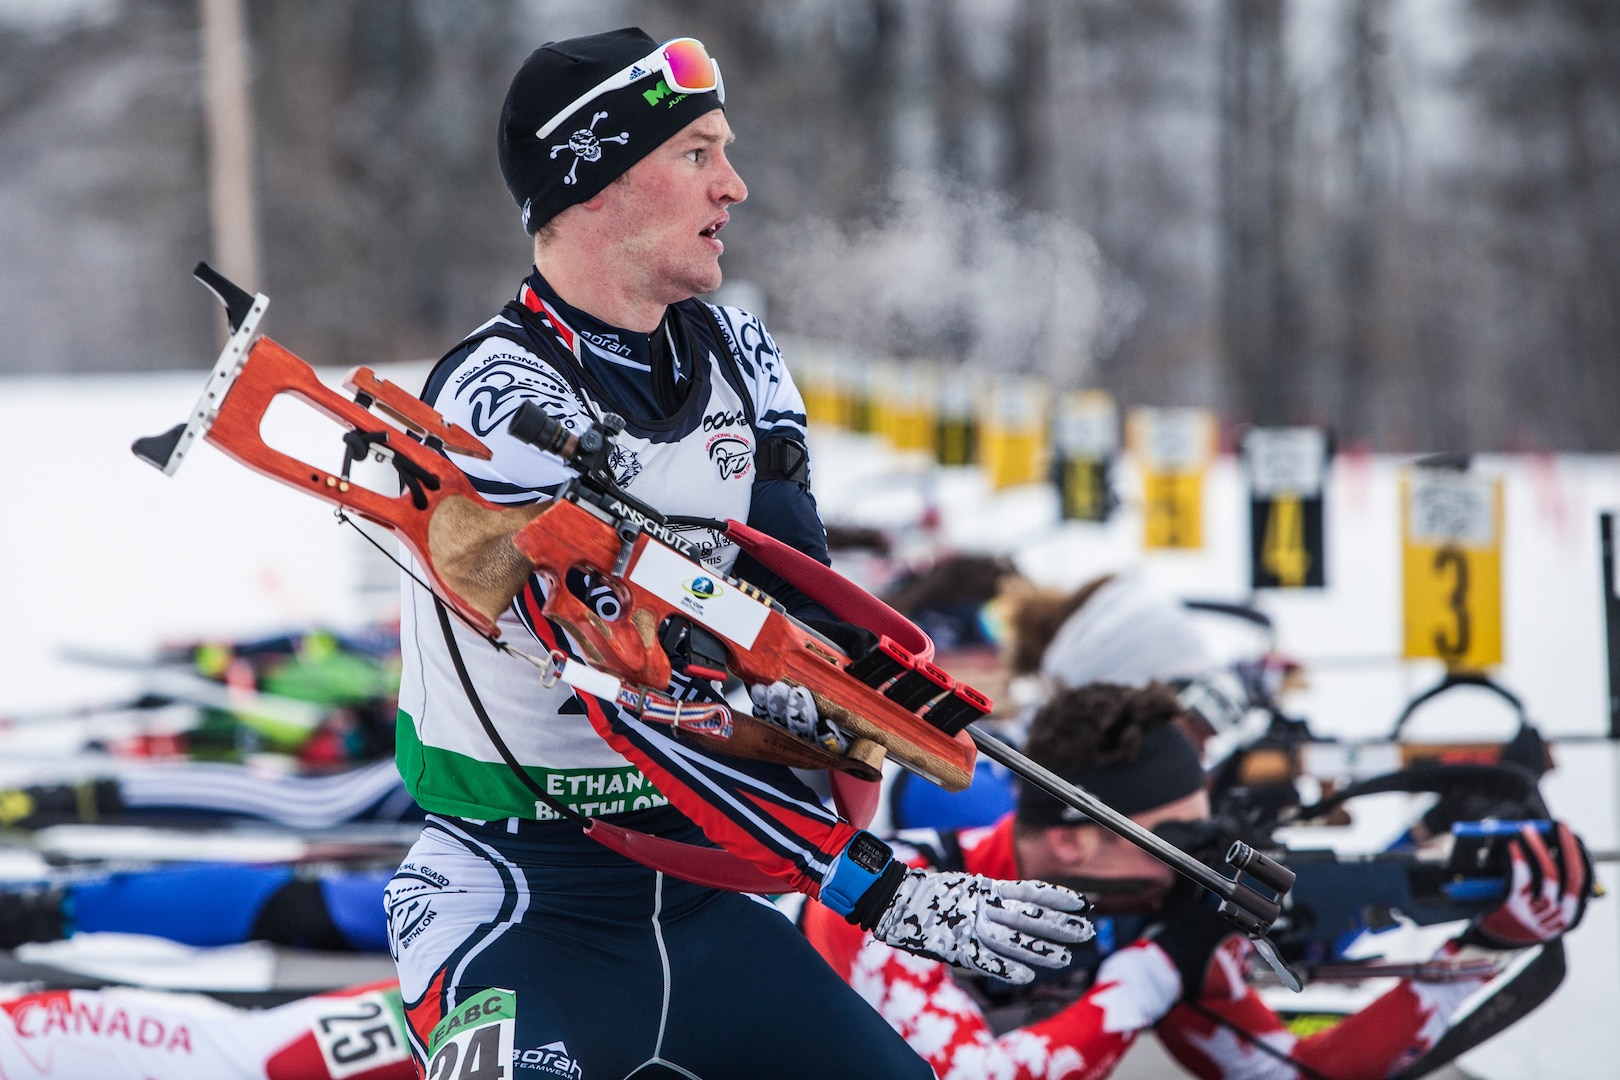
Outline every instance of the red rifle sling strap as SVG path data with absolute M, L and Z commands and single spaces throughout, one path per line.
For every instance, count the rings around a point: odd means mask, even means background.
M 820 562 L 762 532 L 730 518 L 725 522 L 727 535 L 764 566 L 779 575 L 838 618 L 890 638 L 921 659 L 930 661 L 934 654 L 933 643 L 923 631 L 903 615 Z M 828 771 L 829 781 L 839 813 L 859 828 L 866 828 L 872 820 L 880 798 L 880 785 L 839 771 Z
M 624 856 L 650 868 L 705 887 L 744 893 L 774 893 L 786 891 L 782 882 L 747 861 L 720 848 L 701 847 L 643 833 L 582 815 L 552 797 L 528 774 L 497 731 L 471 681 L 451 627 L 447 607 L 435 595 L 434 600 L 442 632 L 462 687 L 487 737 L 515 777 L 544 804 L 564 818 L 582 823 L 585 835 Z
M 702 847 L 648 834 L 608 823 L 598 818 L 591 818 L 585 826 L 584 834 L 614 851 L 646 866 L 678 878 L 711 888 L 744 893 L 777 893 L 788 891 L 781 880 L 768 874 L 745 860 L 720 848 Z
M 771 537 L 738 521 L 729 519 L 725 523 L 727 535 L 763 565 L 780 576 L 839 619 L 888 637 L 921 660 L 932 660 L 934 653 L 933 643 L 922 630 L 900 613 L 848 580 L 831 568 Z

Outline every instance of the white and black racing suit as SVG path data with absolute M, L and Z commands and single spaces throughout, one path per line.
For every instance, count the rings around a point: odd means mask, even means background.
M 547 801 L 539 800 L 502 759 L 476 716 L 430 594 L 406 578 L 401 624 L 403 663 L 397 757 L 407 787 L 430 816 L 422 839 L 388 889 L 391 934 L 417 1053 L 432 1073 L 447 1019 L 476 992 L 497 988 L 516 992 L 515 1052 L 548 1047 L 585 1076 L 928 1076 L 927 1067 L 816 955 L 788 922 L 760 899 L 677 881 L 599 846 L 545 802 L 668 838 L 722 847 L 780 879 L 782 890 L 817 894 L 830 867 L 858 830 L 832 812 L 786 767 L 708 753 L 599 699 L 539 683 L 532 668 L 456 625 L 450 632 L 488 717 Z M 825 534 L 809 489 L 803 402 L 763 325 L 745 312 L 692 300 L 674 305 L 651 336 L 609 327 L 564 303 L 535 271 L 511 304 L 434 367 L 422 396 L 428 404 L 487 443 L 490 460 L 455 459 L 486 500 L 513 505 L 550 497 L 571 475 L 561 461 L 511 437 L 505 428 L 521 403 L 532 401 L 575 432 L 612 411 L 625 420 L 610 464 L 622 489 L 666 514 L 742 521 L 826 562 Z M 739 553 L 724 535 L 700 527 L 686 533 L 710 568 L 749 579 L 803 618 L 827 614 Z M 535 576 L 499 620 L 503 637 L 573 651 L 565 634 L 543 616 L 543 583 Z M 609 620 L 622 615 L 612 592 L 577 572 L 567 586 Z M 677 678 L 671 693 L 689 699 L 719 699 L 713 683 Z M 802 464 L 759 475 L 764 460 L 781 461 L 783 449 Z

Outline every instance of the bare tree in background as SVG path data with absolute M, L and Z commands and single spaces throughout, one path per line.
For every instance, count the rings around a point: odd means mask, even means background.
M 210 251 L 196 0 L 158 0 L 121 9 L 113 22 L 28 23 L 0 27 L 0 372 L 73 372 L 153 369 L 195 364 L 217 348 L 215 314 L 206 304 L 192 304 L 191 265 Z
M 1476 168 L 1452 180 L 1460 197 L 1472 204 L 1473 220 L 1488 230 L 1477 326 L 1465 346 L 1501 375 L 1499 400 L 1475 404 L 1481 423 L 1510 444 L 1613 446 L 1620 401 L 1620 5 L 1600 0 L 1559 0 L 1543 3 L 1508 0 L 1472 0 L 1472 55 L 1460 82 L 1480 124 L 1481 152 Z
M 261 177 L 267 234 L 267 279 L 284 317 L 296 319 L 305 353 L 332 363 L 436 355 L 483 318 L 473 314 L 510 290 L 530 261 L 516 211 L 493 164 L 493 132 L 507 80 L 529 50 L 527 42 L 505 32 L 521 15 L 510 0 L 469 5 L 440 0 L 327 4 L 318 0 L 283 0 L 251 6 L 260 73 L 256 85 L 262 149 Z
M 1387 47 L 1387 0 L 1354 0 L 1348 35 L 1348 70 L 1341 79 L 1345 102 L 1342 136 L 1347 152 L 1341 160 L 1348 192 L 1349 212 L 1339 216 L 1338 234 L 1331 239 L 1338 249 L 1339 285 L 1343 298 L 1343 317 L 1337 381 L 1325 413 L 1341 431 L 1355 432 L 1364 440 L 1373 429 L 1375 383 L 1371 361 L 1378 344 L 1378 299 L 1374 255 L 1375 237 L 1380 232 L 1380 207 L 1389 190 L 1383 165 L 1388 161 L 1386 130 L 1387 81 L 1382 70 Z
M 1044 21 L 1039 37 L 1047 56 L 1039 66 L 1049 73 L 1040 131 L 1052 212 L 1093 236 L 1104 258 L 1135 286 L 1140 311 L 1127 337 L 1094 355 L 1094 382 L 1128 403 L 1227 405 L 1220 369 L 1218 129 L 1218 8 L 1189 0 L 1099 0 L 1087 4 L 1052 3 L 1036 7 Z
M 1298 364 L 1286 326 L 1292 318 L 1282 243 L 1285 220 L 1286 162 L 1284 100 L 1281 0 L 1229 0 L 1225 6 L 1222 49 L 1220 178 L 1222 350 L 1231 407 L 1241 416 L 1260 424 L 1280 424 L 1298 420 L 1292 373 Z

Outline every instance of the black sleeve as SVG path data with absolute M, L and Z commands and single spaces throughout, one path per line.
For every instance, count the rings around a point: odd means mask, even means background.
M 753 486 L 748 525 L 810 556 L 825 565 L 830 565 L 825 529 L 820 520 L 814 498 L 808 488 L 788 480 L 758 480 Z M 758 587 L 782 603 L 788 612 L 798 618 L 831 619 L 830 613 L 774 572 L 766 568 L 746 552 L 741 552 L 733 569 L 734 575 Z
M 748 525 L 812 557 L 824 565 L 831 565 L 825 529 L 809 486 L 808 453 L 796 433 L 779 428 L 766 435 L 779 443 L 773 450 L 790 452 L 755 456 L 766 464 L 755 474 Z M 878 644 L 878 636 L 866 628 L 837 619 L 833 614 L 745 552 L 740 554 L 732 572 L 776 598 L 790 614 L 826 636 L 852 658 L 863 656 Z
M 806 554 L 825 565 L 831 565 L 825 529 L 809 485 L 808 455 L 806 450 L 801 464 L 789 478 L 773 468 L 760 468 L 753 485 L 747 525 Z M 734 575 L 758 587 L 779 601 L 789 613 L 798 618 L 832 619 L 828 611 L 744 551 L 739 556 L 733 569 Z M 790 438 L 799 449 L 804 446 L 797 432 L 790 428 L 779 427 L 757 434 L 761 448 L 769 440 Z M 758 456 L 763 464 L 766 456 L 761 452 Z

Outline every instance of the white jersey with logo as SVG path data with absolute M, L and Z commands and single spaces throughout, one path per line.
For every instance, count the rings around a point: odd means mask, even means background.
M 686 334 L 696 346 L 687 360 L 694 384 L 680 407 L 661 421 L 627 416 L 610 464 L 620 487 L 666 514 L 748 520 L 758 430 L 791 426 L 803 437 L 803 402 L 759 321 L 741 310 L 684 304 Z M 505 428 L 521 404 L 532 400 L 573 431 L 582 431 L 611 408 L 589 384 L 593 365 L 635 366 L 601 335 L 578 333 L 526 286 L 522 296 L 548 336 L 518 324 L 511 308 L 480 330 L 485 335 L 465 357 L 436 369 L 423 398 L 449 420 L 476 434 L 493 452 L 490 461 L 454 457 L 482 495 L 495 503 L 524 503 L 548 496 L 573 476 L 560 459 L 511 438 Z M 426 810 L 477 819 L 556 816 L 509 771 L 478 721 L 446 647 L 432 596 L 408 579 L 403 582 L 401 632 L 405 674 L 400 691 L 399 766 L 407 785 Z M 483 704 L 510 750 L 554 799 L 590 816 L 638 811 L 668 804 L 637 767 L 607 744 L 593 727 L 585 709 L 611 707 L 576 698 L 566 685 L 543 688 L 532 665 L 499 652 L 454 618 L 455 640 Z M 526 650 L 568 644 L 540 615 L 541 592 L 537 577 L 499 620 L 501 637 Z M 705 565 L 724 575 L 738 556 L 730 541 L 708 529 L 689 529 L 683 535 L 698 549 Z M 618 602 L 607 589 L 585 582 L 589 601 L 605 620 L 619 616 Z M 692 315 L 696 308 L 706 308 L 713 321 Z

